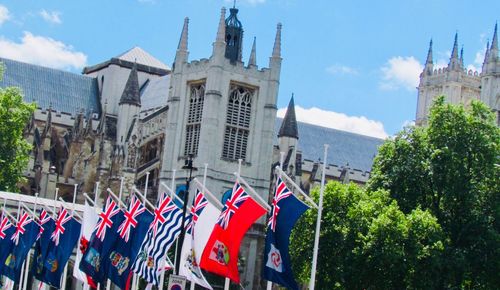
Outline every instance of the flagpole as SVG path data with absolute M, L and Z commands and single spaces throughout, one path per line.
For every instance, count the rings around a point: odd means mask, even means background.
M 149 178 L 150 172 L 146 172 L 146 177 L 145 184 L 144 193 L 145 197 L 147 195 L 148 187 Z
M 94 209 L 97 213 L 97 201 L 99 197 L 99 188 L 100 182 L 98 181 L 97 180 L 96 185 L 94 200 Z M 101 289 L 100 288 L 100 283 L 97 283 L 97 290 Z M 91 286 L 87 287 L 90 288 L 90 287 Z M 86 284 L 88 285 L 87 282 Z
M 31 254 L 31 248 L 30 246 L 26 260 L 24 272 L 23 277 L 20 281 L 22 283 L 23 289 L 27 289 L 27 282 L 29 273 L 29 269 Z M 37 192 L 36 191 L 35 195 L 34 214 L 36 215 L 37 206 L 38 202 L 38 197 L 39 193 Z M 33 216 L 33 220 L 35 221 L 35 216 Z
M 77 193 L 78 184 L 74 184 L 74 189 L 73 196 L 71 213 L 71 217 L 73 218 L 75 210 L 76 195 Z M 68 263 L 66 263 L 64 269 L 62 277 L 61 276 L 62 281 L 61 285 L 61 289 L 66 289 L 66 279 L 68 268 Z
M 312 263 L 310 283 L 309 290 L 314 290 L 315 286 L 315 280 L 317 263 L 317 259 L 319 247 L 320 230 L 321 224 L 322 211 L 323 203 L 323 199 L 325 183 L 325 177 L 327 158 L 328 144 L 324 144 L 324 151 L 323 168 L 321 182 L 320 194 L 319 198 L 318 211 L 317 219 L 315 236 L 313 254 L 313 259 Z
M 56 187 L 54 202 L 54 208 L 53 212 L 54 218 L 58 218 L 56 217 L 57 213 L 57 207 L 58 191 L 60 190 Z
M 241 172 L 242 159 L 240 159 L 242 158 L 238 159 L 238 164 L 237 179 L 240 176 Z M 229 290 L 230 284 L 230 279 L 226 277 L 225 279 L 224 290 Z

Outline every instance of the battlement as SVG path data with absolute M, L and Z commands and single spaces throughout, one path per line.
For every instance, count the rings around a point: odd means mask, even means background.
M 249 76 L 258 79 L 262 80 L 266 80 L 270 77 L 269 73 L 270 69 L 268 68 L 258 68 L 258 66 L 254 65 L 245 66 L 245 65 L 242 61 L 232 62 L 228 59 L 224 58 L 222 66 L 224 69 L 236 74 Z M 184 64 L 183 71 L 188 74 L 193 73 L 197 73 L 206 71 L 212 64 L 210 59 L 203 58 L 198 60 L 193 60 L 190 62 Z

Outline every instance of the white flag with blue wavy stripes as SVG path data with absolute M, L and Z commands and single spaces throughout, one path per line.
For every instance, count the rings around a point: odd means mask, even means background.
M 140 276 L 149 283 L 159 285 L 159 273 L 158 268 L 164 261 L 168 251 L 180 233 L 182 220 L 182 211 L 165 192 L 163 193 L 154 212 L 154 219 L 134 263 L 132 267 L 132 271 Z

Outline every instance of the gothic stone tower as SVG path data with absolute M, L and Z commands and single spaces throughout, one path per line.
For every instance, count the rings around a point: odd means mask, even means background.
M 238 170 L 238 159 L 242 159 L 241 174 L 256 191 L 266 200 L 268 199 L 269 179 L 269 171 L 272 161 L 273 135 L 277 109 L 276 105 L 277 99 L 281 66 L 281 24 L 278 24 L 273 51 L 269 61 L 269 68 L 258 69 L 255 58 L 255 41 L 247 66 L 242 61 L 243 27 L 237 17 L 238 9 L 231 8 L 229 18 L 225 18 L 226 11 L 223 7 L 221 14 L 212 54 L 209 59 L 188 61 L 188 18 L 185 19 L 173 66 L 168 101 L 169 110 L 167 115 L 166 134 L 162 165 L 162 181 L 169 185 L 176 169 L 176 185 L 184 184 L 188 173 L 181 169 L 187 157 L 192 156 L 194 165 L 199 170 L 194 172 L 194 176 L 202 177 L 204 164 L 208 164 L 206 187 L 219 197 L 233 186 L 235 179 L 233 173 Z M 260 289 L 260 273 L 263 244 L 264 218 L 249 231 L 242 245 L 241 255 L 245 266 L 241 275 L 242 284 L 248 289 Z

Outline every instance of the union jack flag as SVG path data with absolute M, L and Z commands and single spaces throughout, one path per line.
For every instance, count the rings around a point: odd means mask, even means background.
M 155 238 L 156 237 L 159 226 L 165 223 L 167 214 L 178 207 L 172 202 L 172 198 L 165 193 L 163 193 L 161 197 L 160 204 L 160 206 L 155 209 L 154 212 L 154 219 L 151 225 L 151 226 L 153 228 L 153 232 Z
M 280 210 L 280 206 L 278 204 L 280 201 L 292 195 L 292 192 L 288 189 L 286 185 L 281 178 L 282 177 L 278 177 L 276 185 L 275 194 L 272 204 L 272 209 L 270 217 L 268 221 L 268 225 L 272 230 L 274 232 L 276 228 L 276 224 L 278 215 Z
M 62 207 L 59 211 L 58 217 L 55 224 L 55 228 L 54 231 L 51 236 L 52 241 L 54 242 L 57 247 L 59 244 L 60 235 L 65 233 L 66 229 L 63 225 L 73 218 L 69 214 L 67 210 L 67 209 Z
M 186 231 L 190 234 L 194 227 L 200 215 L 205 207 L 208 203 L 208 202 L 204 195 L 201 191 L 197 190 L 196 194 L 194 198 L 192 207 L 190 212 L 189 221 L 186 227 Z
M 12 240 L 14 241 L 17 246 L 18 244 L 20 235 L 24 234 L 26 230 L 25 227 L 27 225 L 31 222 L 32 222 L 32 219 L 30 219 L 28 213 L 24 212 L 25 213 L 22 213 L 21 217 L 18 221 L 16 225 L 16 230 L 11 239 Z
M 7 216 L 3 216 L 0 225 L 0 239 L 4 239 L 6 236 L 6 235 L 5 231 L 11 227 L 12 225 L 8 217 Z
M 229 224 L 231 218 L 243 203 L 246 200 L 250 197 L 245 191 L 241 185 L 237 181 L 233 188 L 231 196 L 226 202 L 223 209 L 221 214 L 216 222 L 225 230 Z
M 124 212 L 125 219 L 122 223 L 118 229 L 118 232 L 121 238 L 128 242 L 130 237 L 130 233 L 132 228 L 136 228 L 138 224 L 137 217 L 147 209 L 145 207 L 135 195 L 133 195 L 131 200 L 129 206 L 128 210 Z
M 110 219 L 114 216 L 119 213 L 120 209 L 112 198 L 108 196 L 106 203 L 106 205 L 104 211 L 99 214 L 99 220 L 96 226 L 97 229 L 96 236 L 103 242 L 106 234 L 106 229 L 112 227 L 113 223 L 114 222 Z
M 51 218 L 49 214 L 48 214 L 46 210 L 42 210 L 39 217 L 39 221 L 40 229 L 39 233 L 37 237 L 37 241 L 39 239 L 45 230 L 45 228 L 43 227 Z

